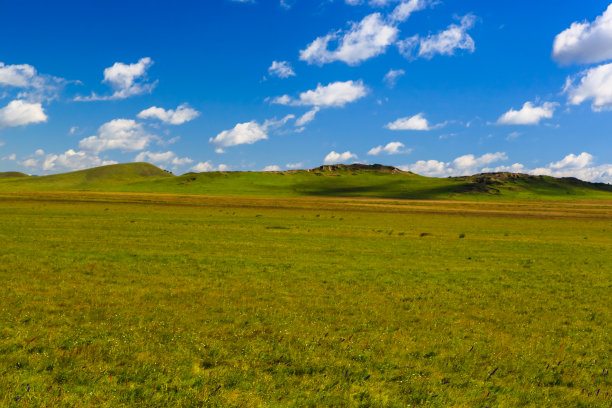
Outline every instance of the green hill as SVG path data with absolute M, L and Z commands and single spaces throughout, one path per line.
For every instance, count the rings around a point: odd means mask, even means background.
M 74 172 L 47 176 L 27 177 L 0 177 L 0 191 L 93 191 L 194 194 L 211 195 L 292 196 L 369 197 L 417 199 L 537 199 L 612 198 L 612 185 L 586 182 L 573 178 L 558 178 L 511 173 L 490 173 L 463 177 L 441 178 L 425 177 L 389 166 L 377 165 L 327 165 L 313 169 L 270 172 L 223 172 L 191 173 L 175 176 L 149 163 L 131 163 L 106 166 Z
M 99 167 L 78 171 L 45 176 L 13 177 L 0 180 L 0 191 L 58 191 L 75 190 L 112 191 L 125 185 L 145 180 L 175 177 L 173 175 L 149 163 L 126 163 Z
M 0 179 L 8 178 L 12 178 L 29 177 L 27 174 L 20 172 L 14 171 L 10 171 L 8 172 L 0 172 Z

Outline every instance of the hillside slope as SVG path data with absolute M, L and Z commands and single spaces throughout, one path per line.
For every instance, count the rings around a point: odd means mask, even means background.
M 539 199 L 612 198 L 612 185 L 586 182 L 573 178 L 558 178 L 511 173 L 491 173 L 462 177 L 440 178 L 425 177 L 389 166 L 377 165 L 327 165 L 312 169 L 270 172 L 223 172 L 191 173 L 175 176 L 148 163 L 128 163 L 101 167 L 74 172 L 48 176 L 0 178 L 0 191 L 89 191 L 163 193 L 212 195 L 241 195 L 282 197 L 299 196 L 368 197 L 418 199 L 460 199 L 483 200 L 508 199 Z
M 149 163 L 127 163 L 104 166 L 72 172 L 45 176 L 13 177 L 0 180 L 0 191 L 34 191 L 39 190 L 44 191 L 81 190 L 104 191 L 113 191 L 122 186 L 153 179 L 174 177 L 173 175 Z
M 27 174 L 20 172 L 14 171 L 10 171 L 8 172 L 0 172 L 0 179 L 10 178 L 14 178 L 29 177 Z

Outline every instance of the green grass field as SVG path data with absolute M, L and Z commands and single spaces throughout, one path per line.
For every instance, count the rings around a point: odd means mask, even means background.
M 429 201 L 315 197 L 207 197 L 191 195 L 38 191 L 0 194 L 0 407 L 195 407 L 316 406 L 407 407 L 612 407 L 612 381 L 609 375 L 612 353 L 612 200 L 532 201 Z
M 0 191 L 79 191 L 128 192 L 236 196 L 297 197 L 309 196 L 320 197 L 372 197 L 418 199 L 447 199 L 485 201 L 508 200 L 537 200 L 612 199 L 612 185 L 588 183 L 575 179 L 561 179 L 544 176 L 512 175 L 508 173 L 469 177 L 441 178 L 426 177 L 384 166 L 349 165 L 323 166 L 317 169 L 281 172 L 226 172 L 192 173 L 176 176 L 147 163 L 128 163 L 48 176 L 28 177 L 20 173 L 0 173 Z

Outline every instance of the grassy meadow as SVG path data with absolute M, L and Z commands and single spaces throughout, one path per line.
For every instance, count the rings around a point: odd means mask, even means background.
M 443 199 L 485 201 L 508 200 L 559 200 L 612 199 L 612 185 L 598 183 L 589 183 L 569 178 L 562 179 L 545 176 L 513 175 L 509 173 L 499 173 L 481 176 L 437 178 L 422 176 L 387 166 L 375 165 L 344 165 L 322 166 L 315 169 L 272 172 L 221 172 L 189 173 L 177 176 L 148 163 L 125 163 L 66 173 L 34 177 L 14 172 L 0 173 L 0 192 L 30 191 L 87 191 L 209 195 L 226 196 L 307 197 L 353 197 L 423 199 Z
M 232 407 L 279 406 L 388 407 L 612 407 L 612 381 L 609 375 L 612 355 L 612 201 L 529 201 L 505 202 L 425 201 L 306 197 L 270 198 L 87 192 L 0 193 L 0 407 Z

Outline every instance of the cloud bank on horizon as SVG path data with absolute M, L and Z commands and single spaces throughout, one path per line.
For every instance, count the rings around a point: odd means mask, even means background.
M 126 161 L 147 161 L 176 172 L 232 170 L 278 170 L 338 163 L 368 162 L 374 159 L 423 175 L 443 177 L 494 171 L 508 171 L 578 178 L 612 183 L 612 155 L 608 132 L 612 117 L 612 4 L 608 1 L 575 4 L 551 18 L 545 5 L 531 7 L 532 22 L 516 4 L 512 10 L 493 2 L 472 3 L 473 10 L 432 0 L 280 0 L 274 3 L 249 0 L 222 0 L 216 4 L 193 4 L 203 21 L 182 27 L 171 23 L 159 30 L 138 21 L 133 28 L 143 35 L 126 37 L 122 27 L 101 40 L 92 19 L 79 35 L 56 32 L 45 14 L 35 12 L 30 22 L 16 20 L 0 26 L 6 33 L 25 23 L 41 41 L 40 45 L 29 38 L 16 38 L 15 45 L 0 52 L 0 168 L 40 174 L 74 170 Z M 117 15 L 104 17 L 103 23 L 113 26 L 136 7 L 109 0 Z M 167 10 L 152 6 L 147 17 L 157 21 L 168 21 Z M 24 4 L 0 5 L 0 14 L 19 16 Z M 85 23 L 91 18 L 85 5 L 73 10 Z M 46 50 L 54 44 L 62 47 L 53 62 Z M 518 48 L 511 38 L 533 37 Z M 65 19 L 61 4 L 57 5 L 55 19 Z M 244 20 L 245 27 L 233 27 L 226 22 Z M 94 38 L 99 49 L 90 50 Z M 216 31 L 214 38 L 204 34 Z

